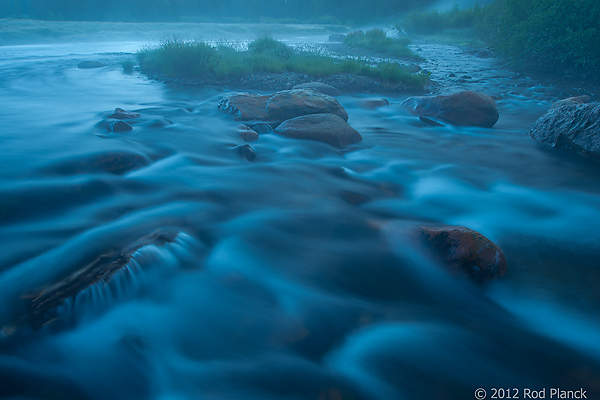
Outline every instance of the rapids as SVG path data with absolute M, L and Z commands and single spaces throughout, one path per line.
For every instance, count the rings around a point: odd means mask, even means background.
M 243 143 L 232 118 L 216 110 L 219 99 L 237 88 L 168 86 L 122 70 L 119 62 L 146 43 L 111 42 L 0 47 L 0 329 L 0 397 L 12 399 L 472 399 L 478 387 L 499 398 L 524 398 L 524 389 L 585 390 L 589 399 L 600 395 L 600 296 L 596 286 L 600 280 L 600 170 L 597 163 L 541 147 L 527 136 L 530 126 L 556 99 L 583 93 L 509 72 L 499 60 L 479 58 L 448 45 L 419 44 L 437 91 L 480 90 L 495 97 L 501 118 L 493 129 L 425 125 L 398 106 L 410 93 L 382 94 L 392 105 L 375 109 L 364 108 L 361 101 L 374 94 L 346 93 L 338 98 L 364 141 L 341 150 L 319 142 L 293 140 L 266 133 L 250 144 L 258 154 L 250 163 L 234 149 Z M 503 278 L 482 286 L 451 276 L 416 248 L 403 233 L 406 227 L 423 222 L 463 225 L 482 233 L 500 246 L 508 258 L 508 274 Z M 23 310 L 22 296 L 69 274 L 105 253 L 125 246 L 154 231 L 176 232 L 169 244 L 143 244 L 110 280 L 89 287 L 56 309 L 58 321 L 36 330 L 10 326 Z M 143 114 L 131 133 L 108 133 L 100 123 L 117 107 Z M 77 69 L 83 59 L 105 62 L 105 69 Z M 323 41 L 321 36 L 293 40 Z

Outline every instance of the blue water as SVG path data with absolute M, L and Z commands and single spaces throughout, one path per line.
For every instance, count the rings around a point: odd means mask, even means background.
M 364 94 L 347 93 L 337 98 L 350 114 L 349 123 L 363 135 L 363 142 L 343 149 L 266 134 L 251 144 L 258 157 L 250 163 L 234 147 L 244 144 L 231 117 L 216 110 L 219 99 L 237 88 L 207 87 L 172 87 L 124 72 L 118 63 L 141 46 L 140 42 L 0 47 L 0 375 L 0 397 L 14 399 L 471 399 L 479 387 L 491 395 L 494 388 L 533 389 L 587 390 L 588 399 L 600 396 L 600 320 L 597 315 L 600 299 L 595 283 L 600 279 L 600 175 L 597 163 L 541 147 L 526 135 L 531 125 L 557 99 L 577 92 L 514 74 L 493 60 L 476 58 L 449 46 L 423 45 L 438 92 L 469 88 L 491 93 L 496 99 L 501 118 L 493 129 L 426 126 L 398 106 L 411 93 L 383 94 L 392 105 L 375 109 L 363 108 Z M 464 225 L 480 232 L 501 246 L 508 259 L 506 277 L 482 286 L 451 276 L 408 238 L 407 229 L 422 222 Z M 38 330 L 19 319 L 28 312 L 24 294 L 36 293 L 102 257 L 135 247 L 127 264 L 108 280 L 92 285 L 56 308 L 56 319 Z M 143 114 L 130 133 L 109 133 L 102 124 L 117 106 Z M 174 238 L 164 245 L 143 240 L 156 232 L 169 232 Z M 76 68 L 83 59 L 106 62 L 106 68 L 86 70 Z M 446 77 L 451 72 L 472 76 L 463 83 Z

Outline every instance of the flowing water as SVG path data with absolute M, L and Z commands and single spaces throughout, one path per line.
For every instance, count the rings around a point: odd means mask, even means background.
M 244 144 L 231 117 L 216 110 L 219 99 L 236 88 L 172 87 L 124 72 L 118 63 L 143 45 L 139 43 L 88 43 L 0 47 L 0 249 L 0 397 L 19 399 L 472 399 L 477 388 L 485 389 L 489 398 L 526 398 L 527 393 L 550 398 L 552 389 L 586 392 L 587 399 L 600 397 L 600 297 L 597 287 L 600 276 L 600 171 L 598 164 L 537 145 L 527 135 L 530 126 L 556 99 L 580 93 L 511 73 L 496 60 L 476 58 L 451 46 L 420 45 L 439 93 L 471 88 L 494 95 L 501 117 L 493 129 L 425 125 L 397 105 L 411 93 L 383 94 L 392 104 L 374 109 L 363 106 L 366 95 L 349 93 L 337 98 L 349 113 L 349 123 L 363 135 L 363 142 L 341 150 L 323 143 L 288 139 L 267 133 L 251 144 L 258 157 L 249 163 L 235 147 Z M 464 225 L 480 232 L 501 246 L 509 262 L 506 277 L 481 286 L 448 274 L 413 243 L 405 231 L 422 222 Z M 13 325 L 25 309 L 23 297 L 67 276 L 100 257 L 131 248 L 128 263 L 108 280 L 95 283 L 57 307 L 54 322 L 39 329 Z M 129 133 L 109 133 L 102 124 L 117 106 L 143 114 Z M 109 65 L 103 69 L 78 69 L 78 62 L 95 59 Z M 170 232 L 167 244 L 141 240 L 157 232 Z

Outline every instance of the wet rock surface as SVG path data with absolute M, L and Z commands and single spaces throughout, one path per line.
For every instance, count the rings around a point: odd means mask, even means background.
M 227 96 L 221 99 L 218 106 L 218 109 L 227 113 L 233 114 L 236 120 L 243 121 L 257 121 L 266 120 L 268 116 L 266 109 L 266 104 L 270 96 L 247 93 L 239 93 Z
M 494 99 L 490 96 L 486 94 L 473 91 L 463 91 L 449 95 L 427 96 L 415 96 L 407 99 L 401 104 L 417 116 L 422 116 L 439 118 L 453 125 L 471 126 L 475 126 L 491 128 L 498 120 L 499 114 Z
M 554 107 L 535 122 L 529 133 L 532 138 L 551 147 L 564 149 L 597 159 L 600 159 L 600 103 L 579 104 L 573 101 L 568 101 L 557 107 Z
M 299 84 L 295 85 L 292 89 L 312 89 L 327 95 L 334 97 L 339 96 L 340 93 L 338 89 L 330 85 L 325 84 L 320 82 L 309 82 L 307 83 Z
M 270 97 L 267 101 L 266 106 L 267 119 L 278 121 L 283 121 L 305 115 L 324 113 L 334 114 L 346 121 L 348 120 L 348 115 L 346 111 L 335 98 L 314 90 L 300 89 L 279 92 Z
M 478 282 L 489 280 L 502 276 L 506 273 L 507 265 L 505 255 L 497 245 L 481 234 L 468 228 L 459 226 L 422 226 L 417 228 L 416 232 L 423 244 L 435 254 L 449 270 L 452 274 L 468 276 Z
M 303 116 L 287 120 L 280 125 L 275 129 L 275 133 L 289 138 L 315 140 L 324 142 L 336 147 L 343 147 L 350 144 L 356 143 L 362 140 L 362 136 L 343 119 L 336 115 L 322 113 Z

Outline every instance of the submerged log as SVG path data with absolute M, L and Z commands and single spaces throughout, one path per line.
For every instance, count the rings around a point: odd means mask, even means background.
M 58 318 L 57 307 L 61 306 L 67 299 L 73 299 L 80 293 L 94 284 L 101 282 L 107 282 L 120 270 L 126 266 L 135 252 L 142 247 L 153 244 L 162 245 L 174 241 L 178 232 L 158 230 L 140 238 L 132 243 L 118 250 L 112 249 L 99 256 L 88 264 L 83 266 L 65 278 L 34 291 L 21 294 L 21 298 L 27 302 L 26 313 L 12 325 L 16 327 L 27 325 L 37 329 L 54 321 Z

